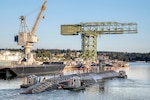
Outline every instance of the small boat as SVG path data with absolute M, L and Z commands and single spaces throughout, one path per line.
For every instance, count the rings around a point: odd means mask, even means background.
M 124 70 L 120 70 L 119 73 L 119 78 L 127 78 L 126 72 Z

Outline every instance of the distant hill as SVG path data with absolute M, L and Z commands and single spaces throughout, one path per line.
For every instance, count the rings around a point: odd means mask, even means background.
M 141 61 L 150 62 L 150 53 L 128 53 L 124 52 L 126 53 L 122 52 L 107 52 L 103 51 L 105 52 L 98 52 L 98 55 L 104 55 L 109 56 L 110 59 L 118 59 L 119 60 L 132 62 L 137 61 Z
M 123 61 L 130 61 L 128 62 L 141 61 L 150 62 L 150 53 L 135 53 L 119 52 L 103 51 L 98 51 L 98 55 L 110 56 L 108 57 L 113 60 L 115 59 Z M 50 56 L 49 53 L 57 55 L 58 54 L 62 54 L 70 52 L 68 53 L 70 54 L 76 52 L 81 52 L 81 50 L 74 50 L 66 49 L 68 50 L 62 49 L 63 50 L 59 49 L 36 49 L 38 50 L 33 50 L 33 53 L 34 51 L 37 55 L 41 56 L 39 55 L 46 56 Z M 0 49 L 0 50 L 4 50 L 17 51 L 24 51 L 21 49 Z

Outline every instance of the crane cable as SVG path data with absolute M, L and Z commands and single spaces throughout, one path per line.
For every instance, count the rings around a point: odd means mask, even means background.
M 29 16 L 38 11 L 41 7 L 40 5 L 39 7 L 38 7 L 35 9 L 25 14 L 25 16 Z

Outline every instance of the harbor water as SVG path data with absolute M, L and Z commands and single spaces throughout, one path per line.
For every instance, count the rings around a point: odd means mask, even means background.
M 135 63 L 130 63 L 130 67 L 128 68 L 124 68 L 128 76 L 128 78 L 126 79 L 122 79 L 116 78 L 109 80 L 102 81 L 101 83 L 98 83 L 85 88 L 87 89 L 81 91 L 77 91 L 61 90 L 56 90 L 46 91 L 41 93 L 35 94 L 18 94 L 24 91 L 26 90 L 24 89 L 19 89 L 21 83 L 22 85 L 22 80 L 21 78 L 17 78 L 12 80 L 0 80 L 0 100 L 150 100 L 150 63 L 134 62 Z

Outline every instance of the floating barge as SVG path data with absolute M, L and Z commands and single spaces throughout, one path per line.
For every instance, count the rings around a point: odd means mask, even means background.
M 0 78 L 3 79 L 11 79 L 15 77 L 24 77 L 30 75 L 47 75 L 51 74 L 55 75 L 53 74 L 58 74 L 64 69 L 65 65 L 66 64 L 58 63 L 52 63 L 54 64 L 50 63 L 52 64 L 40 65 L 29 65 L 25 66 L 21 65 L 23 66 L 19 66 L 11 67 L 12 66 L 8 67 L 10 66 L 4 67 L 0 67 Z

